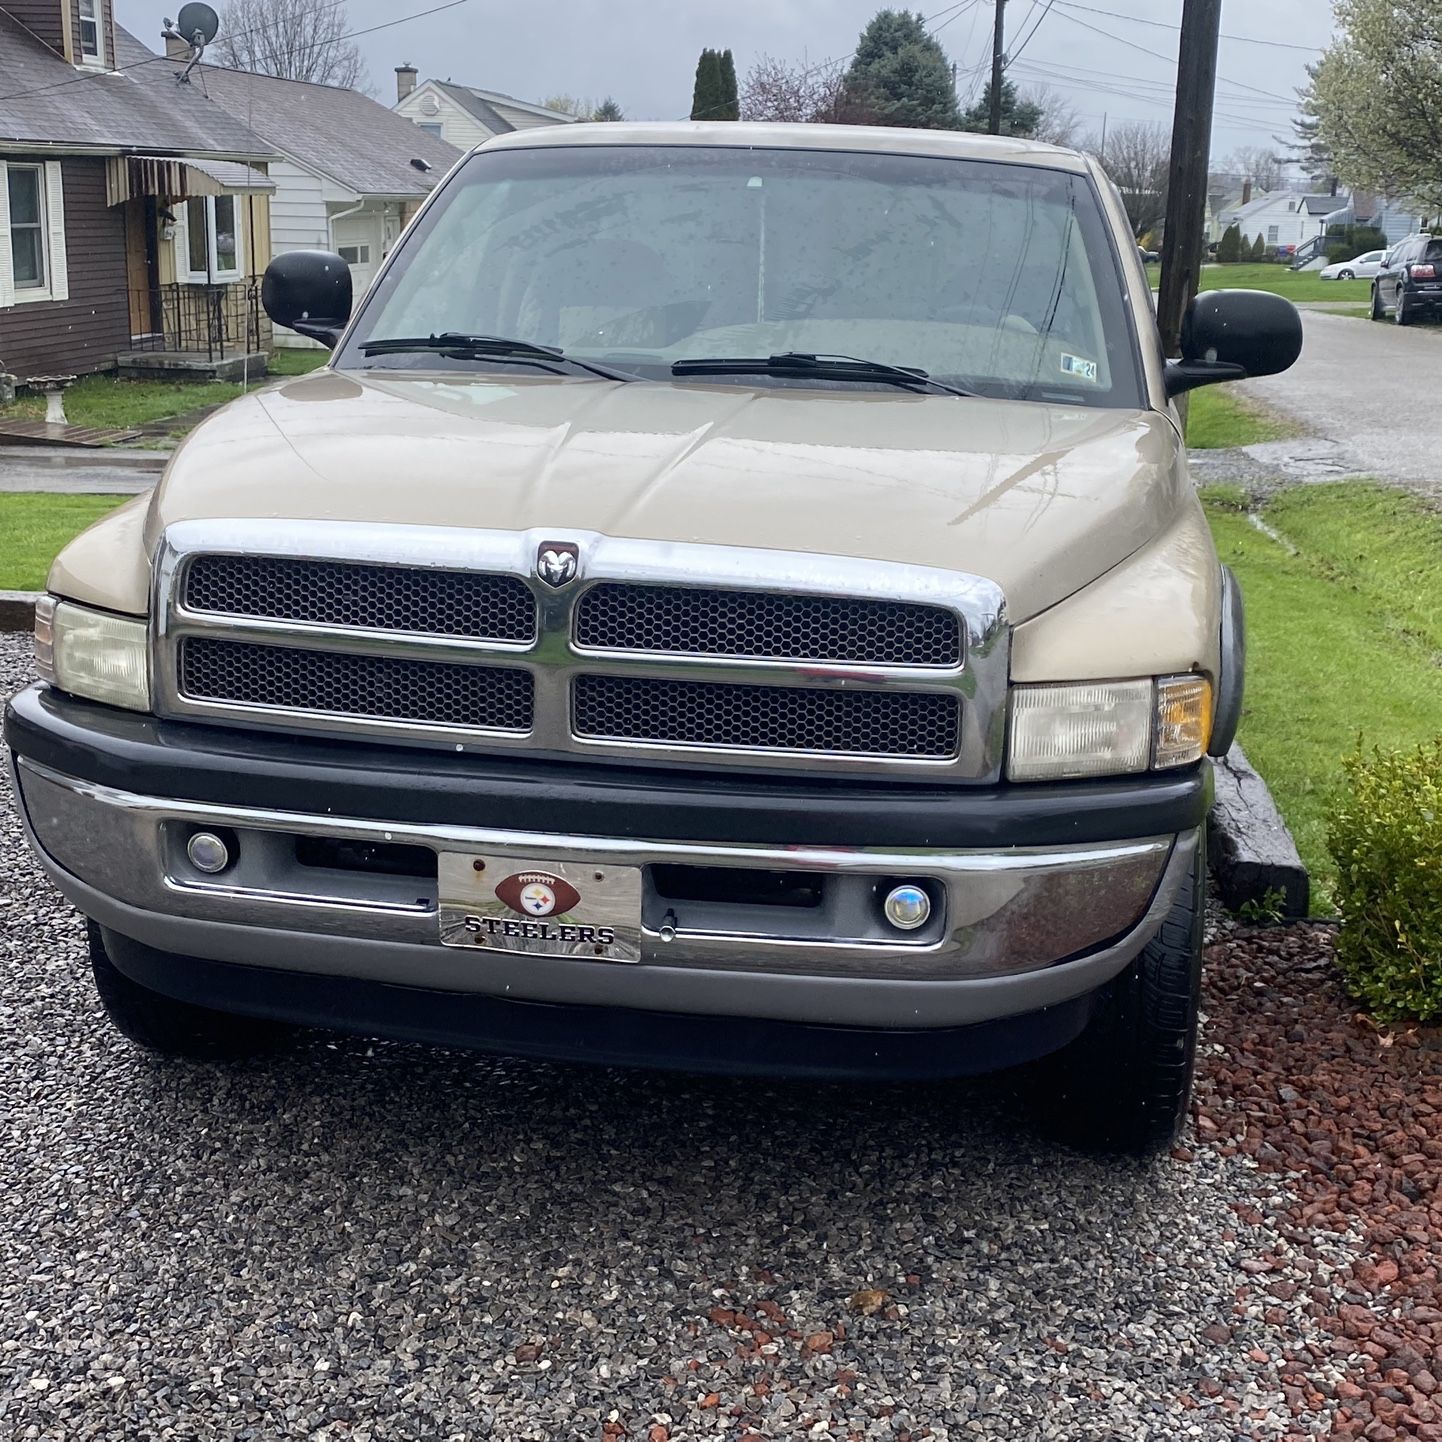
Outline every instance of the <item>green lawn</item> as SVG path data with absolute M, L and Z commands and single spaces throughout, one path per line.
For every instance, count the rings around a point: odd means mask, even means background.
M 271 376 L 297 376 L 305 374 L 326 364 L 330 358 L 330 352 L 323 350 L 281 348 L 276 350 L 269 360 L 268 371 Z
M 1246 263 L 1230 265 L 1207 264 L 1201 272 L 1200 289 L 1206 291 L 1228 288 L 1266 290 L 1296 301 L 1367 302 L 1370 298 L 1370 280 L 1322 281 L 1316 271 L 1293 271 L 1286 265 L 1263 263 Z M 1147 267 L 1154 290 L 1160 283 L 1160 266 Z
M 0 590 L 43 590 L 52 559 L 65 544 L 81 531 L 129 498 L 125 496 L 99 495 L 56 495 L 44 493 L 0 493 Z
M 227 401 L 243 393 L 242 385 L 219 382 L 124 381 L 108 376 L 85 376 L 65 392 L 65 411 L 72 425 L 111 428 L 132 428 Z M 12 412 L 39 419 L 44 417 L 45 403 L 43 397 L 26 395 L 18 399 Z
M 1442 511 L 1407 493 L 1356 483 L 1288 489 L 1266 506 L 1260 516 L 1286 543 L 1272 539 L 1251 524 L 1234 487 L 1203 492 L 1221 557 L 1239 576 L 1248 606 L 1247 698 L 1239 741 L 1270 786 L 1313 876 L 1317 911 L 1331 911 L 1332 864 L 1325 845 L 1327 818 L 1343 786 L 1339 759 L 1357 743 L 1406 748 L 1442 733 Z
M 1214 449 L 1250 445 L 1284 438 L 1296 432 L 1288 422 L 1240 396 L 1227 386 L 1212 386 L 1190 392 L 1187 422 L 1187 445 L 1194 449 Z

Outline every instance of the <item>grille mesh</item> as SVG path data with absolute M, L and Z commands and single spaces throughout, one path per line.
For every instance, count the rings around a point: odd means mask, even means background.
M 180 653 L 181 692 L 193 699 L 390 720 L 422 722 L 480 730 L 529 731 L 533 713 L 533 682 L 526 670 L 317 651 L 192 637 L 182 641 Z
M 295 621 L 337 627 L 378 629 L 473 639 L 523 642 L 535 639 L 536 610 L 531 592 L 519 577 L 421 568 L 249 556 L 209 555 L 196 558 L 188 569 L 184 603 L 193 611 Z
M 577 735 L 590 738 L 685 744 L 746 750 L 790 750 L 874 756 L 950 757 L 958 750 L 960 717 L 958 697 L 941 693 L 827 690 L 584 675 L 574 682 L 573 724 Z
M 605 583 L 588 590 L 578 604 L 575 625 L 576 644 L 587 648 L 805 661 L 829 661 L 918 666 L 957 666 L 961 659 L 960 629 L 954 613 L 938 607 L 911 603 L 716 589 Z

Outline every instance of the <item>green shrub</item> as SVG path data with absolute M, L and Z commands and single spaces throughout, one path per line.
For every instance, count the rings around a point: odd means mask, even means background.
M 1349 990 L 1380 1020 L 1442 1021 L 1442 741 L 1409 752 L 1356 752 L 1344 760 L 1351 791 L 1333 818 L 1327 843 L 1340 871 L 1337 893 L 1343 919 L 1337 945 L 1338 964 Z
M 1239 225 L 1234 224 L 1226 228 L 1219 243 L 1216 260 L 1224 264 L 1240 262 L 1242 242 Z
M 1261 262 L 1268 258 L 1267 246 L 1263 236 L 1259 231 L 1252 245 L 1249 258 L 1254 262 Z

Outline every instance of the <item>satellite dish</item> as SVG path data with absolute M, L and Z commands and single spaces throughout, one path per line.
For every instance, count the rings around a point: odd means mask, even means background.
M 219 18 L 216 12 L 210 5 L 193 0 L 181 7 L 176 23 L 176 29 L 183 38 L 204 47 L 213 41 L 219 29 Z

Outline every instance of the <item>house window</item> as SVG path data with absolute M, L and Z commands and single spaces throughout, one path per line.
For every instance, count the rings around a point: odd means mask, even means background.
M 1267 244 L 1272 245 L 1276 245 L 1279 241 L 1279 226 L 1273 225 L 1268 227 L 1267 234 Z
M 417 122 L 419 128 L 430 135 L 441 138 L 443 133 L 443 128 L 441 122 Z
M 229 280 L 239 277 L 240 242 L 239 237 L 239 211 L 235 196 L 223 195 L 210 198 L 193 198 L 186 203 L 187 261 L 191 280 Z
M 370 246 L 366 244 L 339 246 L 338 254 L 349 265 L 365 265 L 370 263 Z
M 13 283 L 16 289 L 45 289 L 47 281 L 46 265 L 44 185 L 41 166 L 10 164 L 8 168 L 8 201 Z
M 101 39 L 101 8 L 102 0 L 78 0 L 80 47 L 82 58 L 88 61 L 102 62 L 104 58 Z

